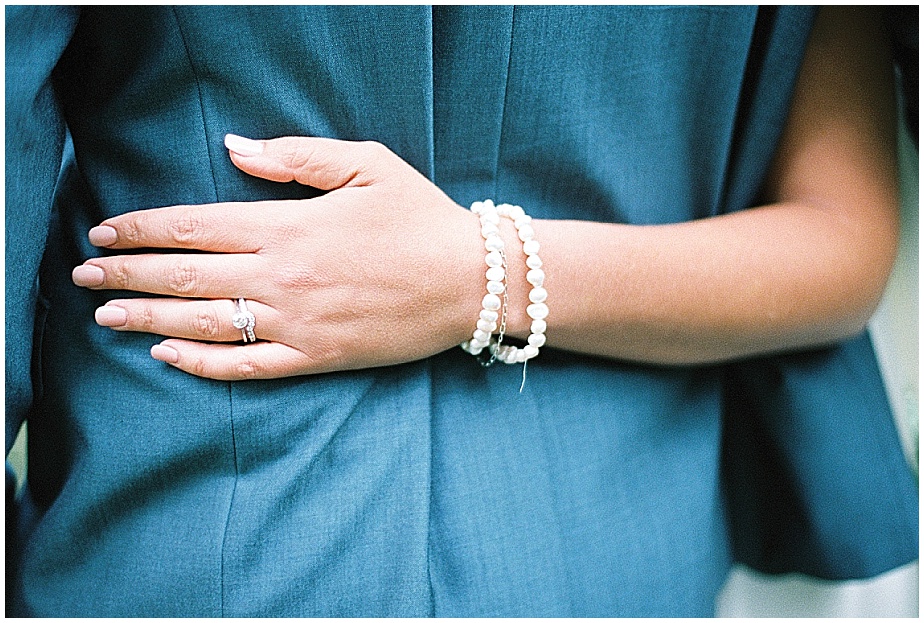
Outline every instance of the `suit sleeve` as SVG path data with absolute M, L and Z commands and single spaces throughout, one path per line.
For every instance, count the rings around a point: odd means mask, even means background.
M 6 264 L 5 268 L 6 290 L 6 449 L 7 453 L 30 408 L 33 392 L 30 372 L 38 290 L 38 269 L 45 245 L 55 183 L 60 166 L 66 131 L 60 109 L 51 86 L 51 74 L 73 32 L 77 19 L 75 7 L 8 7 L 6 11 L 6 138 L 5 143 L 6 165 Z
M 27 6 L 7 6 L 5 14 L 6 93 L 5 186 L 5 224 L 6 260 L 5 268 L 6 448 L 7 455 L 32 405 L 34 381 L 32 375 L 34 336 L 37 324 L 38 270 L 46 242 L 54 188 L 60 166 L 66 131 L 62 115 L 51 85 L 51 74 L 75 30 L 78 14 L 77 7 Z M 6 478 L 7 579 L 15 574 L 16 542 L 20 513 L 15 501 L 15 479 L 7 463 Z

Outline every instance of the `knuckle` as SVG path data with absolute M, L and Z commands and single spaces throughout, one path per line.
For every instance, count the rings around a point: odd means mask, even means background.
M 376 141 L 362 141 L 357 146 L 356 165 L 351 174 L 350 179 L 357 185 L 368 185 L 380 181 L 382 165 L 394 157 L 393 152 L 385 145 Z
M 126 262 L 114 262 L 107 266 L 105 270 L 106 280 L 108 285 L 117 289 L 129 289 L 131 274 Z
M 142 235 L 142 230 L 136 218 L 127 218 L 122 222 L 118 224 L 118 235 L 121 242 L 131 244 L 137 244 L 141 243 Z
M 260 372 L 260 366 L 252 359 L 248 357 L 243 357 L 234 363 L 234 369 L 238 376 L 243 379 L 252 379 L 257 377 Z
M 290 293 L 300 293 L 316 289 L 325 285 L 325 279 L 323 274 L 318 268 L 305 264 L 290 264 L 275 272 L 273 277 L 275 285 L 283 292 Z
M 310 159 L 310 153 L 301 145 L 295 141 L 285 141 L 279 148 L 277 155 L 278 160 L 289 170 L 295 172 L 299 171 L 307 165 Z
M 309 349 L 303 351 L 306 357 L 308 367 L 314 370 L 331 370 L 342 369 L 347 367 L 349 359 L 348 355 L 341 342 L 334 338 L 329 336 L 317 335 L 313 343 Z
M 205 224 L 202 216 L 194 212 L 186 212 L 168 223 L 168 234 L 173 242 L 182 245 L 186 245 L 195 243 L 201 241 L 205 228 Z
M 359 144 L 359 148 L 362 150 L 362 154 L 366 156 L 371 161 L 385 157 L 389 157 L 392 153 L 391 150 L 381 142 L 369 140 L 371 141 L 363 141 Z
M 173 293 L 186 296 L 193 296 L 199 291 L 199 283 L 197 271 L 194 266 L 186 262 L 179 262 L 169 268 L 166 280 L 168 286 Z
M 292 222 L 288 219 L 280 218 L 267 227 L 268 233 L 268 237 L 276 241 L 289 241 L 298 240 L 307 237 L 310 233 L 305 226 L 298 222 Z
M 194 356 L 189 362 L 189 371 L 196 376 L 208 376 L 210 371 L 210 367 L 206 358 L 199 356 Z
M 194 331 L 197 336 L 207 339 L 214 339 L 219 337 L 221 327 L 217 313 L 214 309 L 209 308 L 198 311 L 194 317 Z
M 153 311 L 150 306 L 144 305 L 138 309 L 134 315 L 134 322 L 137 327 L 147 332 L 154 328 L 155 324 L 155 317 Z

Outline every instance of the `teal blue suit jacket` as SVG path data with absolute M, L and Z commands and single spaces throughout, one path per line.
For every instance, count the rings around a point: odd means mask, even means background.
M 828 348 L 713 367 L 644 367 L 548 349 L 531 365 L 523 394 L 516 367 L 481 368 L 459 349 L 405 365 L 278 380 L 226 383 L 193 377 L 149 358 L 158 336 L 112 332 L 93 323 L 93 309 L 119 293 L 87 291 L 71 285 L 70 269 L 100 252 L 88 244 L 85 231 L 103 219 L 127 211 L 170 205 L 315 196 L 316 190 L 251 178 L 232 166 L 221 141 L 228 132 L 255 138 L 301 135 L 382 141 L 463 205 L 482 198 L 522 204 L 533 216 L 644 224 L 685 221 L 753 206 L 784 122 L 814 10 L 803 7 L 179 7 L 7 8 L 6 35 L 6 333 L 7 447 L 24 420 L 29 424 L 29 483 L 22 498 L 8 505 L 7 601 L 10 614 L 48 616 L 698 616 L 711 614 L 715 595 L 735 558 L 767 571 L 800 570 L 825 577 L 864 577 L 917 558 L 917 493 L 900 450 L 873 354 L 865 336 Z

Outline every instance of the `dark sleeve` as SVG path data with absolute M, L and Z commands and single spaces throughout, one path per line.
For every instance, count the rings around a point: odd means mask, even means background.
M 74 31 L 78 15 L 77 7 L 27 6 L 7 6 L 5 14 L 6 93 L 5 188 L 6 263 L 5 268 L 6 446 L 7 455 L 32 405 L 34 381 L 31 374 L 35 333 L 40 309 L 38 303 L 38 269 L 45 246 L 55 183 L 60 166 L 66 131 L 60 110 L 51 86 L 51 74 Z M 15 480 L 7 464 L 6 475 L 7 579 L 14 576 L 19 510 L 15 503 Z
M 892 45 L 893 57 L 897 68 L 904 111 L 904 116 L 915 145 L 918 146 L 918 125 L 919 77 L 919 8 L 916 4 L 909 6 L 894 6 L 886 8 L 885 13 L 886 24 Z
M 59 170 L 65 137 L 65 126 L 51 84 L 51 73 L 76 26 L 76 10 L 72 7 L 8 7 L 6 11 L 6 140 L 5 144 L 6 164 L 6 293 L 6 449 L 7 453 L 30 407 L 32 398 L 31 361 L 38 289 L 37 276 L 39 264 L 44 250 L 55 182 Z

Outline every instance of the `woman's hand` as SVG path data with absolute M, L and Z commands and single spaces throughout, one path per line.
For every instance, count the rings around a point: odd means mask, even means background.
M 102 325 L 174 336 L 153 350 L 154 356 L 195 374 L 222 379 L 264 378 L 404 362 L 436 353 L 469 338 L 486 282 L 478 220 L 382 146 L 321 139 L 291 139 L 231 143 L 233 160 L 243 171 L 275 181 L 294 180 L 332 192 L 313 200 L 185 206 L 130 213 L 110 220 L 91 232 L 91 241 L 112 248 L 190 248 L 211 253 L 191 255 L 136 255 L 94 259 L 75 269 L 74 282 L 88 287 L 138 290 L 182 298 L 114 301 L 96 313 Z M 541 249 L 551 307 L 546 346 L 610 358 L 667 365 L 704 364 L 831 343 L 861 331 L 876 306 L 889 276 L 898 238 L 891 64 L 886 43 L 862 9 L 822 8 L 807 50 L 789 118 L 766 183 L 767 204 L 743 211 L 685 223 L 651 226 L 541 219 L 530 222 Z M 507 335 L 524 339 L 529 333 L 524 263 L 509 257 Z M 196 340 L 234 342 L 242 335 L 230 324 L 236 298 L 247 298 L 256 318 L 256 345 L 206 344 Z M 515 246 L 516 230 L 503 218 L 504 238 Z
M 222 380 L 269 378 L 394 364 L 423 358 L 449 348 L 470 337 L 485 283 L 479 220 L 381 144 L 348 142 L 321 138 L 283 138 L 256 142 L 230 135 L 226 140 L 234 164 L 248 174 L 278 182 L 293 181 L 330 191 L 322 197 L 305 200 L 177 206 L 132 212 L 107 220 L 90 231 L 91 243 L 111 249 L 192 249 L 206 253 L 154 253 L 93 258 L 73 271 L 73 283 L 90 288 L 130 290 L 173 297 L 113 300 L 96 311 L 97 323 L 117 330 L 147 332 L 173 337 L 152 348 L 152 356 L 195 375 Z M 244 298 L 255 319 L 256 343 L 241 345 L 242 332 L 231 324 L 238 297 Z

